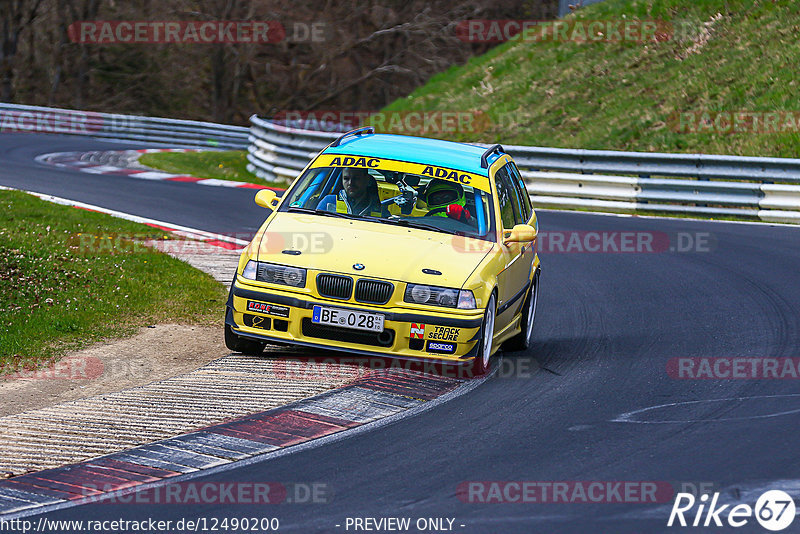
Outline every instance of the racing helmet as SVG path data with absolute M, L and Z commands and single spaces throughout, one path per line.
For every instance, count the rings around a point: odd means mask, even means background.
M 427 205 L 428 209 L 433 210 L 439 208 L 443 209 L 452 204 L 457 204 L 464 207 L 466 203 L 465 195 L 463 187 L 459 184 L 437 178 L 435 178 L 426 185 L 421 196 Z

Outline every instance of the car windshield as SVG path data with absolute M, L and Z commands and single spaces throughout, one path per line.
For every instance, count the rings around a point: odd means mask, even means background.
M 479 188 L 460 183 L 439 168 L 441 178 L 392 170 L 357 167 L 315 167 L 307 170 L 290 191 L 288 201 L 282 204 L 281 211 L 312 213 L 318 215 L 362 219 L 384 224 L 398 225 L 495 241 L 494 213 L 491 195 Z

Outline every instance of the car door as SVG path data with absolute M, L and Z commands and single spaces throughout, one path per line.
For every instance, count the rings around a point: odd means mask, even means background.
M 530 263 L 526 261 L 526 254 L 530 254 L 530 243 L 510 243 L 506 245 L 500 243 L 503 260 L 503 269 L 498 276 L 497 330 L 501 331 L 510 325 L 521 305 L 527 285 Z M 495 176 L 501 220 L 504 235 L 506 230 L 510 230 L 517 224 L 522 224 L 528 221 L 523 220 L 522 205 L 517 191 L 512 180 L 507 165 L 497 171 Z

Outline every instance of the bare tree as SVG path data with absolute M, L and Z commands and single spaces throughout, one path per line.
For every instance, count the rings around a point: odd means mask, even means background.
M 0 100 L 7 101 L 13 100 L 14 92 L 15 61 L 18 51 L 18 47 L 21 33 L 32 24 L 42 0 L 0 0 L 0 27 L 2 39 L 2 47 L 0 47 Z
M 233 0 L 38 0 L 0 0 L 3 47 L 0 66 L 3 100 L 105 111 L 158 115 L 243 123 L 252 112 L 267 115 L 283 110 L 375 110 L 409 93 L 431 76 L 487 50 L 492 44 L 463 42 L 455 33 L 459 22 L 469 19 L 543 19 L 555 17 L 558 0 L 252 0 L 244 3 Z M 76 42 L 67 31 L 72 23 L 91 20 L 216 21 L 271 21 L 286 28 L 286 38 L 271 43 L 126 43 L 100 44 Z M 29 39 L 19 39 L 27 30 Z

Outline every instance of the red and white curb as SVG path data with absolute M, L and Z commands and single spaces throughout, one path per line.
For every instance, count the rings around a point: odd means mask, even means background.
M 429 408 L 472 390 L 493 375 L 470 379 L 448 377 L 395 368 L 372 370 L 346 386 L 278 408 L 203 428 L 187 434 L 64 467 L 26 474 L 0 481 L 0 518 L 7 520 L 105 499 L 112 500 L 136 491 L 185 481 L 202 475 L 226 470 L 294 451 L 339 437 L 343 438 L 353 431 L 364 431 Z
M 16 189 L 0 185 L 0 190 L 16 190 L 30 194 L 45 201 L 57 204 L 109 215 L 126 220 L 147 225 L 186 239 L 204 242 L 209 245 L 223 248 L 229 250 L 241 250 L 250 243 L 244 240 L 222 234 L 218 234 L 158 220 L 134 215 L 98 206 L 51 195 L 30 191 Z
M 143 168 L 139 165 L 130 167 L 122 165 L 104 164 L 97 160 L 113 158 L 120 161 L 135 161 L 142 153 L 173 152 L 197 152 L 201 149 L 141 149 L 139 150 L 116 151 L 66 152 L 51 153 L 39 155 L 35 159 L 38 163 L 76 170 L 89 174 L 121 175 L 144 180 L 184 182 L 207 186 L 239 188 L 284 190 L 252 183 L 215 179 L 207 179 L 186 175 L 181 175 Z

